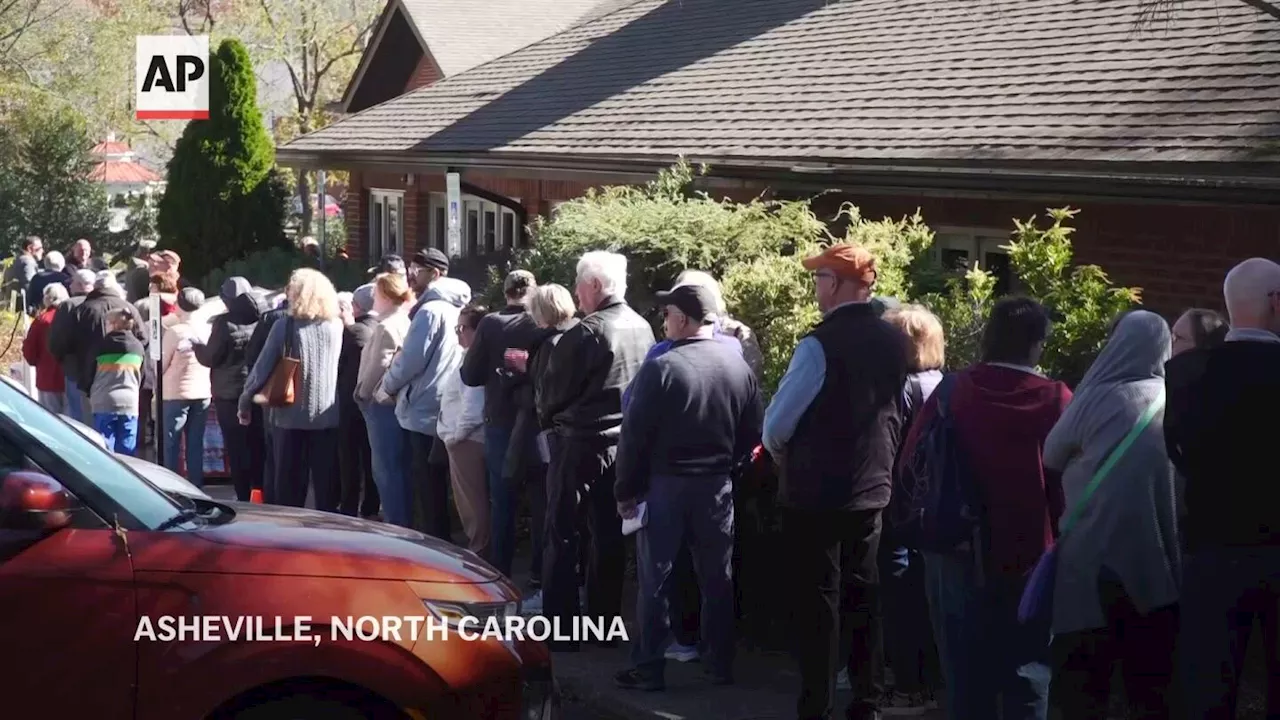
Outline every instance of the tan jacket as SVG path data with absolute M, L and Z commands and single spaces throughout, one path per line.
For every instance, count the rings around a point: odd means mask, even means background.
M 410 325 L 410 320 L 407 312 L 399 310 L 378 322 L 369 341 L 362 351 L 354 396 L 357 402 L 371 402 L 383 378 L 393 359 L 402 346 Z
M 199 326 L 187 323 L 178 322 L 176 316 L 172 315 L 163 319 L 166 327 L 163 337 L 161 366 L 163 370 L 162 400 L 201 400 L 210 399 L 212 395 L 210 370 L 199 362 L 192 351 L 179 351 L 178 347 L 183 338 L 200 338 L 207 339 L 205 326 Z

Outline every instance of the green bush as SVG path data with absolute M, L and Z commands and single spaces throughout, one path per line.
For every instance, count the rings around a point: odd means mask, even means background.
M 643 313 L 652 308 L 654 292 L 669 287 L 680 272 L 693 267 L 723 277 L 731 265 L 794 252 L 797 246 L 825 238 L 825 226 L 811 211 L 807 202 L 754 200 L 748 203 L 712 199 L 708 194 L 693 191 L 693 182 L 705 169 L 697 171 L 683 161 L 661 173 L 656 180 L 642 187 L 620 186 L 595 190 L 559 206 L 553 218 L 536 218 L 531 226 L 534 247 L 517 253 L 512 264 L 532 271 L 540 282 L 556 282 L 572 287 L 577 259 L 586 251 L 605 250 L 622 253 L 630 259 L 628 300 Z
M 764 374 L 763 383 L 766 393 L 772 394 L 789 364 L 794 346 L 821 318 L 808 272 L 801 266 L 800 259 L 820 251 L 821 245 L 813 243 L 798 247 L 792 254 L 762 257 L 748 262 L 733 264 L 721 278 L 725 299 L 731 314 L 756 332 L 764 358 Z
M 244 277 L 256 286 L 273 289 L 283 288 L 295 270 L 305 267 L 321 269 L 315 259 L 296 249 L 288 248 L 272 248 L 252 253 L 243 258 L 232 261 L 208 274 L 200 284 L 206 293 L 216 293 L 226 279 L 235 276 Z M 356 262 L 334 258 L 328 261 L 322 270 L 339 291 L 352 291 L 368 280 L 367 269 Z
M 1074 231 L 1067 223 L 1079 213 L 1076 209 L 1048 209 L 1049 226 L 1041 229 L 1035 216 L 1023 222 L 1017 220 L 1008 249 L 1011 268 L 1019 284 L 1018 293 L 1041 301 L 1054 319 L 1054 325 L 1041 360 L 1041 369 L 1048 375 L 1074 386 L 1080 380 L 1105 341 L 1110 324 L 1116 316 L 1141 302 L 1140 288 L 1114 287 L 1103 270 L 1095 265 L 1074 266 L 1071 236 Z M 961 368 L 979 360 L 979 341 L 993 302 L 994 277 L 975 266 L 962 275 L 948 280 L 946 292 L 927 295 L 922 299 L 942 320 L 947 336 L 947 358 L 949 368 Z
M 168 165 L 168 185 L 158 207 L 157 226 L 162 247 L 174 249 L 183 259 L 183 269 L 198 278 L 234 259 L 245 257 L 252 252 L 285 246 L 284 225 L 287 190 L 280 174 L 274 168 L 274 149 L 256 102 L 257 83 L 247 50 L 237 40 L 224 40 L 210 60 L 210 118 L 188 123 Z
M 1041 230 L 1035 217 L 1015 223 L 1014 240 L 1009 244 L 1010 264 L 1026 294 L 1043 302 L 1056 320 L 1041 362 L 1044 372 L 1075 386 L 1105 342 L 1111 322 L 1116 316 L 1141 302 L 1141 288 L 1113 287 L 1106 273 L 1097 265 L 1072 265 L 1073 251 L 1070 237 L 1076 229 L 1066 224 L 1078 214 L 1078 210 L 1062 208 L 1047 210 L 1051 225 Z

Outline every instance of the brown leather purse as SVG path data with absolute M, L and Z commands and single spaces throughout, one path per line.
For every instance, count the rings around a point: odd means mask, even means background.
M 300 360 L 293 357 L 293 343 L 294 321 L 288 317 L 281 355 L 263 387 L 254 397 L 255 403 L 269 407 L 288 407 L 295 403 Z

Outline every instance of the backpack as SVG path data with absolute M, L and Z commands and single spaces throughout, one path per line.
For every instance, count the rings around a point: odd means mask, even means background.
M 956 375 L 945 376 L 932 395 L 936 396 L 936 413 L 921 430 L 911 456 L 901 458 L 896 494 L 899 498 L 895 520 L 896 532 L 905 544 L 914 549 L 935 552 L 951 552 L 969 544 L 973 550 L 981 552 L 984 508 L 976 484 L 966 463 L 955 432 L 950 405 L 951 394 L 956 382 Z

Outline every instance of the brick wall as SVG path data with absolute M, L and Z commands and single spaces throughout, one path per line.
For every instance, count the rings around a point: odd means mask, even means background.
M 1013 218 L 1045 217 L 1045 208 L 1070 205 L 1081 210 L 1075 221 L 1074 249 L 1077 263 L 1100 265 L 1116 284 L 1143 287 L 1144 305 L 1171 318 L 1189 306 L 1221 308 L 1221 284 L 1226 271 L 1237 262 L 1253 255 L 1280 259 L 1280 208 L 1240 208 L 1223 206 L 1104 203 L 1076 203 L 1067 198 L 1053 203 L 923 197 L 850 196 L 829 200 L 837 206 L 843 199 L 855 202 L 866 217 L 901 216 L 919 209 L 929 225 L 1013 229 Z M 823 212 L 834 210 L 832 205 L 824 205 Z
M 418 63 L 406 85 L 405 93 L 433 83 L 441 79 L 443 75 L 429 53 L 424 53 Z

